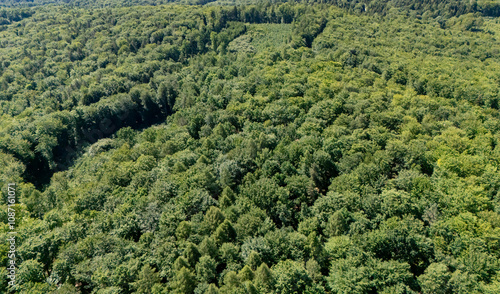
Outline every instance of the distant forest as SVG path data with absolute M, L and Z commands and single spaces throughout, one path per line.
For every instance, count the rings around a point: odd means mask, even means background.
M 500 293 L 500 1 L 230 1 L 167 1 L 84 0 L 64 1 L 1 1 L 0 27 L 0 239 L 7 240 L 12 230 L 8 223 L 8 183 L 16 183 L 16 285 L 10 288 L 7 268 L 10 243 L 0 242 L 0 293 L 64 293 L 295 294 L 399 294 Z
M 391 9 L 399 9 L 421 13 L 429 13 L 447 16 L 455 16 L 468 13 L 480 13 L 485 16 L 491 16 L 495 17 L 500 16 L 500 1 L 496 0 L 447 0 L 443 1 L 427 0 L 421 0 L 417 1 L 409 0 L 362 0 L 358 1 L 342 0 L 314 0 L 290 1 L 276 0 L 271 1 L 263 0 L 27 0 L 3 0 L 0 5 L 6 7 L 13 7 L 34 6 L 52 4 L 63 4 L 78 7 L 115 7 L 145 5 L 160 5 L 172 3 L 177 3 L 193 5 L 203 5 L 209 3 L 215 4 L 236 5 L 247 5 L 251 4 L 270 5 L 275 5 L 280 3 L 323 4 L 333 5 L 351 11 L 385 14 Z

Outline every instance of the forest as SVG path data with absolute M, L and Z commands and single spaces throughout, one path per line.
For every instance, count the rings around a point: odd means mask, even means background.
M 500 293 L 500 1 L 425 0 L 303 1 L 201 0 L 187 1 L 113 0 L 5 0 L 0 6 L 0 293 L 185 294 L 403 294 Z M 8 271 L 11 233 L 15 233 L 16 276 L 14 285 Z M 10 188 L 14 183 L 16 192 L 14 205 Z

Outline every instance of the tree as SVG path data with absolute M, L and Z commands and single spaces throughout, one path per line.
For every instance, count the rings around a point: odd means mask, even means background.
M 189 270 L 185 267 L 184 267 L 177 271 L 173 280 L 170 287 L 172 289 L 172 293 L 181 294 L 192 294 L 196 286 L 196 282 L 194 274 Z
M 290 260 L 284 260 L 286 261 L 281 261 L 273 267 L 273 272 L 275 279 L 275 289 L 276 293 L 288 294 L 304 292 L 307 287 L 312 285 L 312 280 L 302 264 L 298 262 Z
M 325 229 L 326 234 L 331 237 L 336 236 L 338 236 L 347 233 L 349 229 L 349 225 L 351 220 L 350 215 L 346 208 L 342 208 L 342 209 L 335 212 L 329 217 L 328 222 Z
M 197 246 L 190 242 L 188 242 L 185 249 L 184 248 L 183 256 L 185 257 L 189 264 L 191 268 L 194 268 L 198 261 L 201 256 Z
M 149 265 L 144 265 L 142 268 L 141 272 L 139 274 L 139 279 L 135 282 L 133 283 L 133 287 L 135 288 L 138 293 L 150 293 L 155 284 L 159 283 L 161 279 L 160 278 L 159 273 L 158 273 Z
M 209 287 L 206 292 L 208 294 L 217 294 L 219 293 L 218 288 L 214 285 L 216 284 L 210 284 Z
M 221 208 L 226 208 L 233 204 L 235 200 L 235 196 L 233 191 L 229 187 L 225 187 L 222 192 L 219 201 Z
M 217 256 L 218 252 L 218 248 L 213 238 L 209 238 L 208 236 L 203 239 L 203 241 L 199 244 L 200 252 L 203 255 L 207 255 L 213 258 L 214 258 Z
M 248 281 L 252 281 L 254 277 L 254 274 L 250 267 L 247 265 L 245 265 L 240 271 L 238 274 L 238 276 L 239 280 L 243 282 Z
M 418 279 L 422 289 L 422 293 L 432 293 L 441 294 L 452 293 L 448 283 L 451 277 L 448 267 L 444 264 L 440 263 L 431 263 L 425 271 L 423 275 L 419 276 Z
M 261 259 L 260 254 L 254 251 L 251 251 L 250 254 L 245 261 L 245 262 L 252 270 L 256 270 L 259 265 L 262 264 L 262 260 Z
M 223 222 L 225 218 L 223 214 L 220 210 L 220 209 L 214 206 L 213 206 L 209 208 L 204 217 L 204 222 L 207 224 L 210 231 L 215 231 L 218 226 Z
M 255 281 L 256 285 L 261 291 L 265 292 L 269 292 L 273 290 L 274 288 L 274 279 L 272 271 L 269 268 L 266 263 L 262 263 L 257 269 L 255 273 Z
M 191 265 L 190 265 L 188 260 L 184 257 L 183 256 L 179 256 L 175 261 L 173 266 L 176 271 L 180 271 L 183 267 L 190 268 Z
M 177 85 L 176 81 L 173 78 L 165 82 L 162 82 L 158 88 L 156 100 L 157 104 L 161 106 L 162 110 L 167 114 L 172 113 L 174 108 L 176 98 L 178 94 L 176 89 Z
M 32 259 L 22 262 L 19 268 L 18 275 L 18 283 L 22 284 L 25 283 L 30 283 L 28 282 L 35 283 L 42 282 L 44 279 L 43 269 L 43 265 L 39 262 L 35 260 Z
M 220 245 L 224 243 L 233 241 L 236 237 L 236 232 L 233 227 L 230 221 L 226 220 L 221 224 L 219 225 L 214 234 L 214 238 L 216 243 Z
M 306 265 L 306 269 L 309 275 L 313 280 L 313 281 L 317 283 L 321 281 L 322 277 L 321 268 L 318 262 L 314 259 L 311 259 L 307 261 Z
M 201 257 L 199 261 L 196 265 L 196 272 L 198 281 L 203 282 L 209 283 L 213 281 L 215 277 L 216 273 L 216 261 L 212 258 L 206 255 Z
M 226 187 L 233 188 L 235 184 L 237 184 L 240 179 L 242 171 L 237 162 L 233 160 L 229 160 L 231 161 L 226 161 L 221 164 L 219 168 L 219 170 L 220 180 L 219 180 L 222 187 Z
M 191 225 L 190 223 L 186 221 L 182 221 L 178 226 L 176 230 L 176 237 L 180 240 L 184 240 L 188 238 L 191 233 Z
M 237 273 L 233 271 L 228 271 L 224 277 L 224 284 L 229 290 L 234 292 L 241 284 L 241 282 L 238 277 Z

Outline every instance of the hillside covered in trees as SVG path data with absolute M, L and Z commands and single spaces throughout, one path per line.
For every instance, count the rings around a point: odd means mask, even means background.
M 8 287 L 7 266 L 10 243 L 0 242 L 0 293 L 149 293 L 208 294 L 221 293 L 397 294 L 500 293 L 500 22 L 497 1 L 370 1 L 258 2 L 230 1 L 169 3 L 138 0 L 122 8 L 119 0 L 30 1 L 1 1 L 0 23 L 0 238 L 7 241 L 12 230 L 8 222 L 8 183 L 16 183 L 16 287 Z

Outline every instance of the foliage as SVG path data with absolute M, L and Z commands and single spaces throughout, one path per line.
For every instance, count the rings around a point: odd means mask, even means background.
M 499 37 L 498 5 L 490 1 L 358 1 L 286 2 L 218 1 L 202 6 L 191 6 L 144 0 L 55 1 L 36 0 L 31 2 L 4 1 L 0 14 L 0 215 L 0 238 L 7 239 L 7 183 L 17 183 L 16 220 L 19 293 L 473 293 L 500 293 L 500 190 Z M 7 262 L 8 246 L 0 244 L 0 261 Z M 5 270 L 1 270 L 0 293 L 6 293 Z M 205 1 L 187 1 L 183 4 L 205 4 Z

